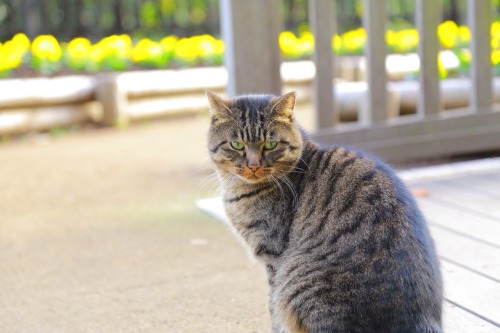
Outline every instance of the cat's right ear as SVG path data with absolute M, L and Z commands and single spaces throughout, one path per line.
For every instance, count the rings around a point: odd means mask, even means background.
M 230 114 L 232 113 L 229 107 L 230 103 L 230 101 L 224 98 L 223 98 L 212 92 L 207 90 L 206 93 L 210 106 L 210 111 L 212 114 L 212 116 L 217 115 L 223 115 Z

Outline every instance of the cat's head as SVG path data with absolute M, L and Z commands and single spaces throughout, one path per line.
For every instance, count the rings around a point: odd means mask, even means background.
M 251 95 L 243 96 L 232 99 L 225 99 L 211 92 L 207 92 L 208 99 L 211 107 L 211 123 L 208 138 L 208 145 L 210 157 L 220 172 L 224 175 L 235 175 L 249 183 L 265 182 L 280 179 L 291 171 L 297 163 L 302 153 L 302 137 L 299 129 L 294 120 L 295 92 L 289 93 L 282 96 L 262 95 Z

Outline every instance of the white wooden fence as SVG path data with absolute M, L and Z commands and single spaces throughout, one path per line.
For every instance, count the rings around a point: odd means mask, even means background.
M 48 130 L 53 128 L 88 122 L 104 126 L 125 126 L 132 122 L 151 118 L 198 113 L 208 113 L 208 104 L 205 93 L 207 89 L 222 93 L 227 83 L 227 73 L 223 67 L 175 70 L 165 70 L 117 73 L 101 73 L 94 76 L 72 76 L 47 78 L 8 79 L 0 80 L 0 136 Z M 292 64 L 283 64 L 284 79 L 289 89 L 300 91 L 302 100 L 308 100 L 310 96 L 308 89 L 313 76 L 313 67 L 307 63 L 296 63 Z
M 469 86 L 469 107 L 443 113 L 437 64 L 438 50 L 437 26 L 440 16 L 439 1 L 416 0 L 416 23 L 420 38 L 418 51 L 421 63 L 419 82 L 418 109 L 415 115 L 401 117 L 389 111 L 387 78 L 385 61 L 387 54 L 385 39 L 386 0 L 363 0 L 363 23 L 367 33 L 366 57 L 367 65 L 367 88 L 363 106 L 359 111 L 358 121 L 354 124 L 339 124 L 338 102 L 334 99 L 333 70 L 336 60 L 331 51 L 331 37 L 334 31 L 335 23 L 332 18 L 336 17 L 334 0 L 310 0 L 310 22 L 315 38 L 315 56 L 316 74 L 313 94 L 316 108 L 316 129 L 314 136 L 319 142 L 327 144 L 336 143 L 350 145 L 373 152 L 389 160 L 398 160 L 473 152 L 500 148 L 500 113 L 493 103 L 492 86 L 492 72 L 490 57 L 490 26 L 492 22 L 491 0 L 467 0 L 468 23 L 472 36 L 471 47 L 472 59 Z M 221 15 L 224 19 L 223 30 L 227 51 L 226 65 L 229 73 L 229 84 L 228 93 L 232 95 L 265 92 L 281 94 L 278 69 L 280 56 L 276 39 L 280 27 L 281 15 L 276 4 L 279 0 L 220 0 Z

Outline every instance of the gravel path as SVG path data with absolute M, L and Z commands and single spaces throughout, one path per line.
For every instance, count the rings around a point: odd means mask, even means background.
M 210 180 L 209 162 L 204 147 L 208 118 L 200 117 L 135 126 L 126 130 L 106 129 L 94 131 L 84 131 L 57 139 L 45 137 L 0 145 L 0 310 L 0 333 L 89 332 L 267 332 L 269 323 L 267 312 L 266 279 L 260 266 L 251 262 L 245 252 L 223 225 L 195 208 L 194 200 L 215 194 L 216 182 Z

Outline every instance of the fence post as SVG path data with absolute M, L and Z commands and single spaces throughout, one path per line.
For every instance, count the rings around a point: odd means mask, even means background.
M 338 120 L 339 116 L 334 107 L 334 91 L 333 78 L 334 58 L 332 50 L 332 37 L 335 33 L 335 5 L 333 1 L 329 0 L 315 0 L 309 2 L 309 20 L 314 36 L 315 43 L 314 52 L 314 60 L 316 71 L 313 81 L 313 100 L 316 116 L 316 129 L 333 127 Z
M 127 93 L 120 87 L 119 80 L 119 74 L 115 73 L 100 73 L 96 75 L 96 99 L 102 104 L 103 110 L 103 115 L 102 122 L 104 125 L 111 126 L 124 127 L 129 124 L 129 117 L 127 111 Z
M 368 89 L 367 94 L 366 107 L 360 110 L 360 122 L 364 125 L 369 125 L 375 122 L 385 121 L 388 117 L 387 104 L 387 89 L 386 84 L 387 80 L 385 60 L 386 61 L 387 48 L 385 40 L 385 27 L 387 15 L 386 0 L 363 0 L 363 24 L 367 35 L 367 39 L 365 52 L 367 67 L 367 83 Z
M 438 113 L 441 108 L 439 85 L 439 79 L 437 63 L 438 53 L 438 46 L 437 27 L 440 15 L 440 5 L 438 1 L 418 0 L 416 3 L 416 22 L 419 34 L 418 50 L 420 61 L 420 70 L 419 83 L 420 93 L 418 94 L 417 109 L 417 114 L 422 117 L 426 115 Z
M 280 29 L 282 25 L 281 0 L 221 0 L 220 5 L 222 34 L 225 45 L 225 63 L 228 73 L 228 81 L 227 92 L 229 96 L 250 93 L 268 93 L 281 94 L 280 55 L 278 40 Z
M 472 57 L 470 70 L 472 90 L 471 90 L 470 107 L 476 112 L 480 113 L 489 111 L 493 102 L 492 93 L 492 75 L 491 58 L 490 31 L 492 11 L 490 0 L 468 0 L 467 4 L 468 24 L 471 31 L 471 42 L 470 46 Z

